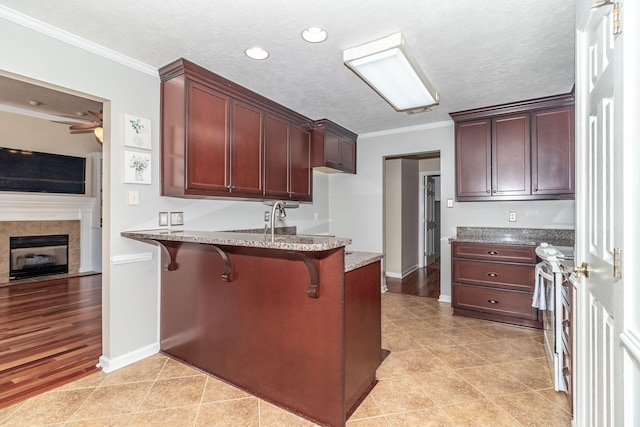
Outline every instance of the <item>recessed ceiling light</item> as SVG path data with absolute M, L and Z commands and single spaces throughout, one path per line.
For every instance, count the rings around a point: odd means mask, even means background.
M 303 39 L 311 43 L 316 43 L 323 42 L 328 36 L 326 31 L 320 27 L 315 26 L 311 26 L 303 31 L 302 34 Z
M 245 53 L 249 58 L 259 60 L 263 60 L 267 58 L 268 58 L 269 54 L 265 49 L 258 47 L 256 47 L 246 48 Z

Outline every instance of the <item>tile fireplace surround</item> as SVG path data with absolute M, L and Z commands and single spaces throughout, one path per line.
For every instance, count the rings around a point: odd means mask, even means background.
M 8 221 L 0 222 L 0 284 L 5 283 L 9 281 L 9 245 L 10 237 L 64 234 L 69 235 L 68 252 L 68 266 L 69 274 L 75 274 L 79 272 L 80 262 L 80 220 L 71 220 L 63 221 Z
M 0 203 L 2 207 L 0 211 L 0 285 L 7 284 L 9 280 L 9 251 L 10 237 L 21 236 L 69 234 L 69 257 L 68 261 L 70 274 L 92 271 L 99 271 L 101 267 L 92 265 L 94 246 L 101 246 L 95 235 L 100 233 L 99 222 L 95 210 L 96 199 L 92 197 L 75 197 L 69 196 L 9 194 L 0 193 Z

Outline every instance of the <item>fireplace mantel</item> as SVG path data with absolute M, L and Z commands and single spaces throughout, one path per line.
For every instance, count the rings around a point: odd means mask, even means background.
M 55 195 L 36 193 L 15 193 L 0 192 L 0 222 L 11 221 L 47 221 L 80 220 L 80 260 L 79 272 L 101 271 L 101 265 L 93 259 L 101 259 L 93 255 L 101 252 L 100 210 L 95 197 L 59 195 Z

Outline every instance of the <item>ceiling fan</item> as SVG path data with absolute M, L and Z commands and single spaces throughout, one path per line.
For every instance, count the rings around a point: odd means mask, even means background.
M 97 119 L 89 123 L 76 124 L 69 126 L 70 131 L 75 132 L 92 131 L 101 144 L 103 141 L 103 116 L 102 112 L 98 112 L 88 111 L 89 114 Z

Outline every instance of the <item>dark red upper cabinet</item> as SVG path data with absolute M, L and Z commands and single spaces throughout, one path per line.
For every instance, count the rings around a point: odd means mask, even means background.
M 574 122 L 574 98 L 572 94 L 567 94 L 509 104 L 451 113 L 455 122 L 456 162 L 456 196 L 458 201 L 519 200 L 542 199 L 573 199 L 575 195 Z
M 310 133 L 314 123 L 305 117 L 184 59 L 180 59 L 160 69 L 161 87 L 161 194 L 166 196 L 185 197 L 230 197 L 250 199 L 270 199 L 311 200 L 311 186 Z
M 343 172 L 356 174 L 356 154 L 357 134 L 354 133 L 326 119 L 322 119 L 314 122 L 313 137 L 313 166 L 318 170 L 328 172 Z

